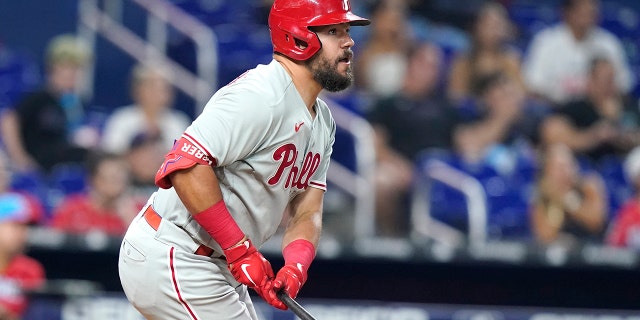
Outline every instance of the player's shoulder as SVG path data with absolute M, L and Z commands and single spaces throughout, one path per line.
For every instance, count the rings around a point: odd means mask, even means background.
M 284 69 L 274 60 L 268 64 L 262 64 L 258 65 L 254 68 L 247 71 L 221 89 L 222 93 L 229 94 L 233 93 L 255 95 L 262 98 L 262 100 L 275 97 L 281 95 L 290 84 L 291 80 Z
M 275 109 L 285 113 L 286 108 L 279 108 L 283 105 L 290 105 L 286 102 L 296 98 L 300 99 L 291 79 L 282 66 L 274 60 L 266 65 L 259 65 L 240 76 L 216 92 L 207 105 L 236 110 L 248 110 L 257 117 L 261 114 L 271 114 Z

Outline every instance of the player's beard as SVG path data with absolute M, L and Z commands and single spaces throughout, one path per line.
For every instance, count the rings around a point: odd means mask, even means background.
M 323 56 L 320 52 L 310 59 L 306 63 L 313 76 L 314 80 L 321 84 L 322 88 L 331 92 L 336 92 L 344 90 L 350 86 L 353 82 L 353 74 L 351 66 L 350 64 L 347 68 L 346 75 L 342 75 L 338 70 L 338 66 L 341 60 L 346 58 L 350 59 L 353 55 L 351 50 L 348 50 L 340 57 L 333 62 Z

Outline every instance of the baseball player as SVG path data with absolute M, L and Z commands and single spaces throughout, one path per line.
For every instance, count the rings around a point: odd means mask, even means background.
M 366 26 L 371 22 L 352 13 L 349 0 L 275 0 L 270 11 L 269 24 L 275 58 L 267 65 L 258 65 L 215 93 L 202 112 L 174 145 L 156 175 L 156 183 L 159 187 L 129 227 L 120 249 L 119 272 L 122 286 L 130 302 L 148 319 L 257 319 L 247 288 L 253 289 L 268 303 L 280 309 L 287 309 L 276 297 L 276 292 L 283 289 L 294 298 L 307 279 L 307 271 L 314 257 L 321 229 L 323 195 L 326 189 L 326 179 L 336 127 L 327 105 L 317 97 L 322 89 L 337 91 L 345 89 L 352 83 L 352 47 L 354 43 L 350 35 L 350 26 Z M 283 236 L 282 249 L 285 265 L 275 273 L 270 264 L 257 249 L 275 233 L 286 211 L 292 216 Z

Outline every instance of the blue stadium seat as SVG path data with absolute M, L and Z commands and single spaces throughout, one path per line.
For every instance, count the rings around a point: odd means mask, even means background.
M 622 159 L 616 156 L 608 156 L 600 161 L 597 170 L 601 175 L 603 179 L 607 193 L 609 202 L 609 219 L 615 217 L 616 213 L 625 202 L 633 196 L 633 189 L 627 180 L 624 172 Z
M 46 195 L 47 185 L 46 180 L 43 174 L 34 170 L 29 172 L 12 172 L 11 178 L 10 189 L 16 191 L 25 192 L 33 195 L 43 200 L 45 199 Z
M 482 164 L 468 164 L 455 155 L 443 153 L 437 154 L 429 153 L 419 156 L 416 164 L 419 168 L 432 159 L 436 158 L 476 179 L 480 182 L 486 193 L 487 207 L 487 227 L 488 237 L 496 239 L 504 238 L 515 239 L 523 239 L 528 238 L 530 234 L 528 217 L 530 201 L 533 191 L 537 169 L 535 162 L 521 157 L 516 164 L 514 172 L 510 174 L 501 174 L 492 167 Z M 440 182 L 432 181 L 430 185 L 430 208 L 432 217 L 462 231 L 466 231 L 468 227 L 466 201 L 462 193 Z
M 214 27 L 213 29 L 218 38 L 219 68 L 219 81 L 220 85 L 224 85 L 231 81 L 243 73 L 248 69 L 253 68 L 257 63 L 265 64 L 270 62 L 273 53 L 268 30 L 265 26 L 253 24 L 222 24 Z
M 459 191 L 439 181 L 429 180 L 429 199 L 430 215 L 435 219 L 463 232 L 468 231 L 468 221 L 467 204 L 464 195 Z M 439 160 L 459 170 L 462 164 L 456 156 L 447 151 L 439 150 L 426 150 L 416 157 L 415 163 L 418 172 L 422 172 L 427 164 L 432 160 Z M 426 179 L 426 177 L 419 175 L 416 179 Z
M 508 7 L 509 16 L 517 28 L 519 33 L 517 36 L 517 46 L 522 49 L 526 49 L 531 38 L 538 32 L 544 28 L 553 24 L 560 20 L 559 11 L 557 4 L 549 1 L 531 1 L 521 0 L 519 1 L 513 1 Z
M 348 169 L 355 172 L 357 169 L 357 157 L 355 149 L 355 141 L 353 136 L 346 130 L 341 128 L 337 128 L 336 131 L 332 154 L 331 159 L 344 166 Z
M 172 0 L 173 3 L 188 13 L 198 18 L 205 23 L 211 26 L 227 23 L 251 23 L 255 21 L 260 13 L 259 9 L 261 5 L 259 1 L 247 0 L 223 1 L 188 1 Z
M 468 218 L 466 201 L 464 195 L 460 192 L 442 183 L 436 181 L 431 184 L 430 195 L 430 204 L 431 216 L 439 221 L 444 223 L 454 228 L 464 232 L 468 232 Z
M 41 205 L 43 216 L 38 217 L 46 221 L 50 216 L 51 212 L 51 208 L 48 204 L 49 190 L 45 175 L 38 171 L 31 171 L 29 172 L 12 172 L 11 178 L 10 189 L 14 191 L 27 194 L 34 197 Z
M 53 167 L 49 175 L 49 187 L 53 189 L 58 190 L 64 195 L 83 192 L 87 188 L 86 177 L 86 170 L 82 164 L 72 163 L 66 163 L 62 164 L 58 164 Z
M 19 100 L 24 93 L 35 88 L 39 85 L 41 77 L 36 59 L 29 54 L 12 48 L 4 47 L 0 43 L 0 111 L 4 108 L 12 106 Z

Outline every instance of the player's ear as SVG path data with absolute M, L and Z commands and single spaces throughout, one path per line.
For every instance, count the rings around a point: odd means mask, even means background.
M 296 38 L 294 39 L 295 43 L 296 47 L 297 47 L 302 50 L 306 49 L 308 47 L 308 43 L 302 40 Z

